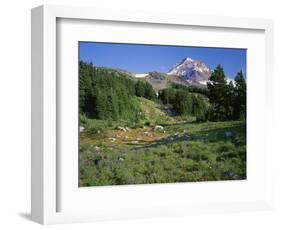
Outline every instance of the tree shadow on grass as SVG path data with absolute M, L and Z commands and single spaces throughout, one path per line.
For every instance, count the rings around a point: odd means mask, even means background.
M 244 124 L 236 124 L 232 126 L 218 128 L 216 127 L 208 128 L 205 130 L 196 131 L 191 134 L 188 134 L 188 132 L 180 133 L 168 136 L 152 143 L 143 146 L 137 147 L 134 149 L 139 149 L 156 148 L 162 145 L 170 145 L 178 142 L 187 141 L 200 141 L 203 143 L 201 144 L 213 142 L 228 141 L 233 141 L 231 142 L 237 141 L 237 138 L 244 143 L 246 143 L 246 125 Z
M 196 141 L 198 140 L 206 142 L 210 142 L 223 141 L 233 140 L 236 138 L 238 138 L 242 140 L 246 140 L 246 126 L 243 124 L 239 124 L 234 126 L 229 127 L 215 128 L 210 128 L 212 129 L 198 131 L 193 134 L 191 139 Z

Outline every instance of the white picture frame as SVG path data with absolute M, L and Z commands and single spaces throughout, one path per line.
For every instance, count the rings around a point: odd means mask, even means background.
M 171 29 L 180 27 L 182 31 L 186 27 L 199 28 L 204 31 L 210 29 L 230 31 L 235 30 L 245 33 L 255 31 L 261 36 L 258 45 L 262 45 L 260 59 L 256 59 L 256 63 L 260 63 L 261 72 L 259 75 L 261 82 L 257 84 L 250 84 L 251 78 L 247 80 L 251 88 L 250 102 L 254 101 L 254 96 L 259 92 L 259 97 L 262 101 L 260 106 L 266 106 L 267 110 L 257 118 L 253 118 L 249 123 L 250 142 L 254 143 L 254 139 L 261 140 L 262 136 L 255 132 L 255 127 L 260 121 L 265 120 L 259 127 L 266 139 L 270 137 L 270 127 L 266 125 L 270 118 L 272 109 L 273 59 L 273 24 L 271 20 L 205 16 L 178 15 L 143 12 L 133 12 L 60 6 L 45 5 L 32 9 L 32 166 L 31 211 L 33 220 L 42 224 L 51 224 L 101 220 L 167 216 L 193 214 L 197 213 L 255 210 L 263 210 L 272 208 L 272 196 L 271 153 L 266 141 L 262 142 L 258 141 L 259 146 L 250 150 L 260 151 L 256 160 L 246 169 L 254 172 L 252 177 L 254 181 L 251 185 L 252 178 L 243 182 L 219 182 L 215 184 L 202 182 L 191 185 L 183 184 L 128 186 L 120 188 L 110 187 L 93 189 L 85 189 L 77 196 L 72 195 L 77 191 L 67 191 L 65 184 L 65 172 L 60 168 L 64 157 L 58 155 L 60 142 L 58 131 L 59 122 L 58 118 L 62 108 L 58 100 L 61 88 L 57 76 L 59 75 L 58 66 L 61 62 L 58 57 L 59 47 L 58 42 L 62 20 L 67 20 L 71 23 L 81 20 L 85 22 L 98 21 L 110 25 L 120 22 L 126 24 L 150 25 L 154 27 L 162 27 L 165 34 L 165 26 Z M 160 205 L 162 197 L 157 200 L 156 196 L 161 190 L 162 196 L 174 196 L 179 198 L 170 200 L 164 205 Z M 77 163 L 74 155 L 63 169 L 68 169 L 75 173 Z M 91 194 L 98 195 L 100 201 L 106 197 L 109 201 L 105 203 L 95 200 L 80 200 L 79 195 L 89 198 Z M 219 191 L 215 199 L 208 197 L 199 202 L 200 196 L 207 188 L 211 195 Z M 234 199 L 223 195 L 223 191 L 227 192 L 235 189 L 239 195 Z M 182 191 L 188 190 L 194 201 L 180 201 L 184 195 Z M 243 43 L 237 35 L 229 45 L 238 46 Z M 114 195 L 126 199 L 121 203 L 115 202 L 112 198 Z M 250 116 L 256 112 L 256 106 L 249 106 Z M 254 43 L 250 35 L 246 44 Z M 81 27 L 81 33 L 87 37 L 87 27 L 83 32 Z M 243 192 L 250 193 L 256 190 L 255 194 L 250 194 L 243 196 Z M 91 207 L 87 207 L 87 202 L 95 204 Z M 257 175 L 263 175 L 261 180 L 257 180 Z M 74 52 L 70 52 L 65 55 L 71 56 Z M 150 200 L 149 197 L 154 197 L 156 201 Z M 82 26 L 78 22 L 76 29 Z M 213 45 L 222 41 L 218 39 Z M 73 84 L 77 87 L 78 81 Z M 71 165 L 76 165 L 72 170 Z M 140 197 L 140 202 L 135 201 Z M 157 39 L 161 41 L 160 35 Z M 255 65 L 249 63 L 250 67 Z M 61 209 L 62 200 L 64 204 Z M 65 49 L 59 50 L 65 52 Z M 145 197 L 148 201 L 144 201 Z

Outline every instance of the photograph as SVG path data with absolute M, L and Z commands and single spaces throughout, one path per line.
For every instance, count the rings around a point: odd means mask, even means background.
M 227 47 L 208 47 L 142 44 L 108 43 L 103 42 L 79 41 L 78 46 L 79 53 L 77 62 L 79 70 L 79 131 L 79 187 L 100 186 L 197 182 L 243 180 L 247 180 L 247 134 L 247 49 Z

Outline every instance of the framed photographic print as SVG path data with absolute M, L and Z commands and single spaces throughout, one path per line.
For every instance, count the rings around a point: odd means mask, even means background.
M 57 6 L 43 6 L 32 9 L 32 219 L 43 224 L 161 216 L 167 216 L 226 211 L 265 210 L 271 207 L 272 178 L 270 165 L 271 153 L 267 140 L 270 135 L 269 123 L 272 109 L 273 57 L 272 24 L 271 20 L 218 17 L 204 17 L 92 9 Z

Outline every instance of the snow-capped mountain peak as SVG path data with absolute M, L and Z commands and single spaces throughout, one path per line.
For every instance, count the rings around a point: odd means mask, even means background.
M 188 57 L 184 59 L 186 60 L 184 61 L 188 61 L 193 62 L 194 60 L 189 57 Z
M 208 81 L 210 77 L 212 72 L 210 68 L 204 63 L 200 61 L 194 60 L 192 58 L 188 57 L 183 59 L 175 65 L 173 67 L 167 74 L 170 75 L 174 75 L 183 77 L 183 79 L 189 82 L 199 83 Z

